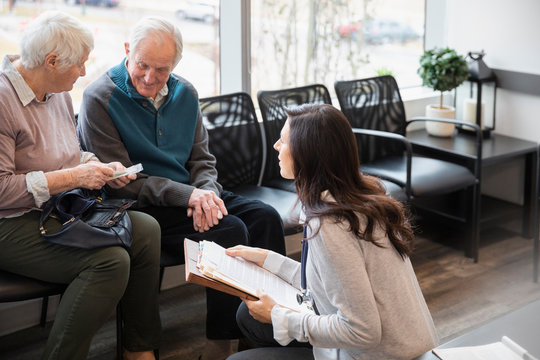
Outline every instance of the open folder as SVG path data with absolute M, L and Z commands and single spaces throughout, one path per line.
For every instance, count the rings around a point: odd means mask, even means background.
M 261 289 L 280 305 L 295 311 L 303 312 L 308 310 L 297 303 L 297 295 L 301 292 L 274 274 L 250 262 L 240 258 L 227 256 L 224 248 L 213 242 L 203 240 L 199 243 L 185 238 L 184 245 L 186 264 L 185 268 L 186 274 L 186 281 L 215 289 L 247 300 L 257 300 L 256 291 Z

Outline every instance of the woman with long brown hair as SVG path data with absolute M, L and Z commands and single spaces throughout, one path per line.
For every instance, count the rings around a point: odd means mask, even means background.
M 315 312 L 298 312 L 279 306 L 269 297 L 261 292 L 259 301 L 247 301 L 238 309 L 237 320 L 244 334 L 260 348 L 250 350 L 233 355 L 230 359 L 274 359 L 292 357 L 300 359 L 411 359 L 436 346 L 438 341 L 432 319 L 421 292 L 408 256 L 412 251 L 413 233 L 403 205 L 385 194 L 385 190 L 377 179 L 361 173 L 356 140 L 349 123 L 341 112 L 330 105 L 306 104 L 293 109 L 287 109 L 288 118 L 274 147 L 279 153 L 281 176 L 294 179 L 303 211 L 304 237 L 301 263 L 263 249 L 236 247 L 227 250 L 229 255 L 242 257 L 269 270 L 302 290 L 301 300 Z

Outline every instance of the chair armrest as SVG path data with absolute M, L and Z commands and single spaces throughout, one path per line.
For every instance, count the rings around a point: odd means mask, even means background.
M 434 118 L 422 116 L 418 116 L 410 119 L 406 122 L 405 128 L 410 124 L 414 122 L 424 122 L 428 121 L 448 123 L 452 123 L 456 125 L 460 125 L 468 127 L 473 129 L 475 133 L 476 137 L 475 143 L 476 153 L 476 160 L 474 170 L 474 174 L 477 179 L 479 178 L 481 169 L 482 149 L 482 132 L 480 127 L 476 124 L 469 122 L 459 120 L 442 118 Z
M 472 128 L 476 131 L 480 131 L 480 127 L 476 124 L 473 123 L 460 120 L 451 119 L 445 118 L 439 118 L 422 116 L 418 116 L 410 119 L 406 122 L 406 126 L 413 122 L 422 121 L 428 121 L 439 122 L 452 123 L 458 125 L 467 126 Z
M 412 153 L 412 146 L 406 137 L 398 134 L 383 131 L 367 129 L 352 128 L 353 133 L 363 135 L 374 136 L 384 138 L 401 142 L 403 146 L 406 153 L 406 191 L 407 201 L 411 200 L 411 175 Z

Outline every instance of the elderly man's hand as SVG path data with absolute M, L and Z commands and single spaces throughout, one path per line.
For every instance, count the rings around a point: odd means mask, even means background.
M 136 178 L 136 174 L 127 174 L 129 175 L 122 176 L 112 180 L 107 181 L 107 185 L 108 185 L 112 188 L 116 189 L 121 188 L 128 184 L 131 180 L 135 180 Z M 106 165 L 106 166 L 112 169 L 116 172 L 119 171 L 124 171 L 126 168 L 119 162 L 112 162 L 107 164 Z
M 195 188 L 189 198 L 187 214 L 189 216 L 193 216 L 193 226 L 196 231 L 203 232 L 208 230 L 215 225 L 217 225 L 222 218 L 228 214 L 227 210 L 223 202 L 213 191 L 199 189 Z

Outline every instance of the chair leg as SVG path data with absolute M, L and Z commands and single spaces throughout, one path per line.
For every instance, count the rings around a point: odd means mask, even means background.
M 465 247 L 465 256 L 473 259 L 475 263 L 478 262 L 479 244 L 479 205 L 480 207 L 479 189 L 477 185 L 475 185 L 466 190 L 466 197 L 468 206 L 467 221 L 467 228 L 469 232 L 468 240 L 464 247 Z
M 164 268 L 165 270 L 164 266 L 160 266 L 159 283 L 159 290 L 157 291 L 161 292 L 163 278 L 164 276 Z
M 471 215 L 470 220 L 471 224 L 470 228 L 471 230 L 471 237 L 470 258 L 471 256 L 476 264 L 478 262 L 479 254 L 480 228 L 481 199 L 480 187 L 479 183 L 473 187 L 472 192 L 472 198 Z
M 46 296 L 42 298 L 42 304 L 40 320 L 40 325 L 41 327 L 45 327 L 47 319 L 48 306 L 48 302 L 49 298 L 50 297 Z
M 116 311 L 116 325 L 117 347 L 117 360 L 122 360 L 123 350 L 123 324 L 121 308 L 120 302 L 117 306 Z

